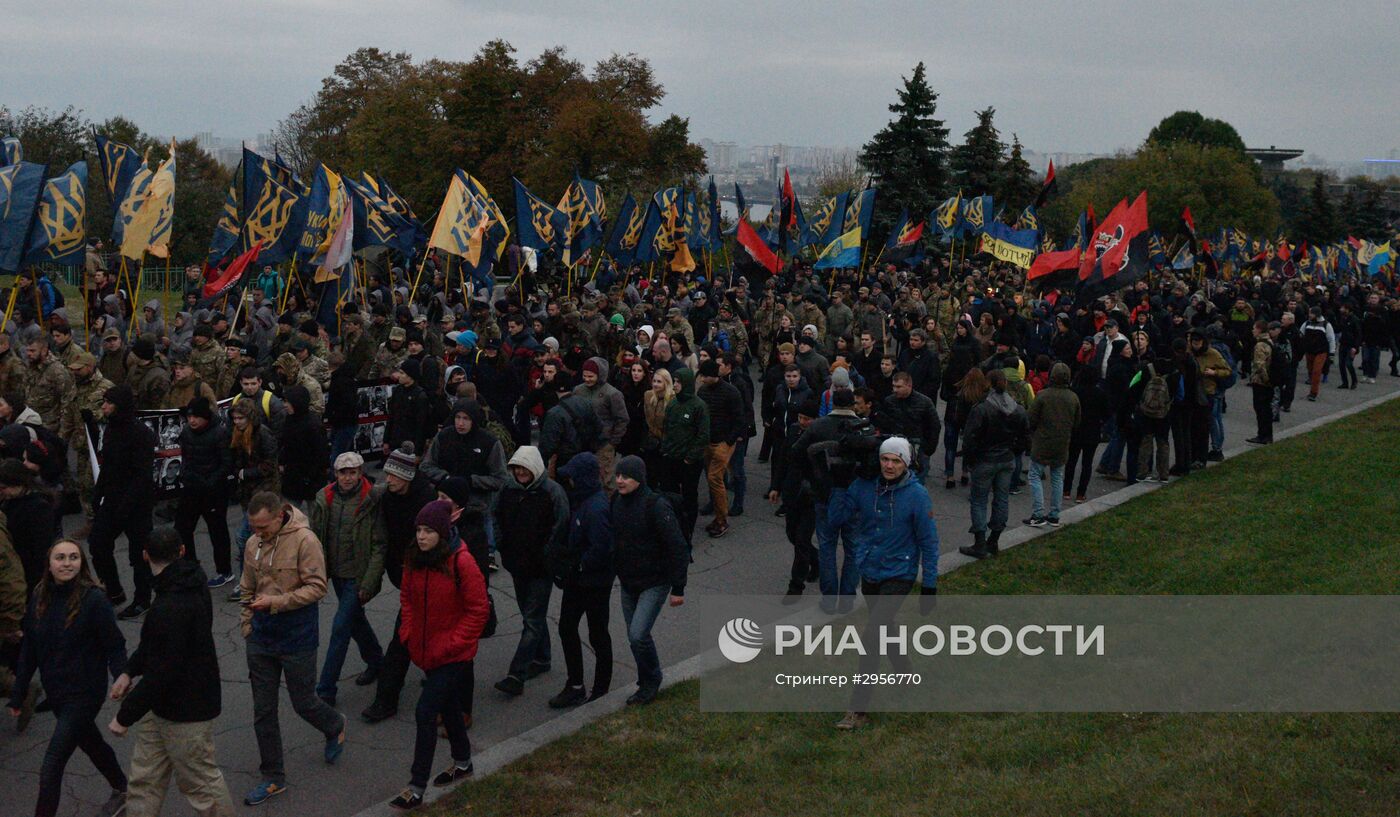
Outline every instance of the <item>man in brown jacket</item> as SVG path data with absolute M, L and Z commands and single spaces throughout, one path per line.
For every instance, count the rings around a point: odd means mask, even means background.
M 1051 370 L 1049 385 L 1035 397 L 1029 411 L 1031 435 L 1029 482 L 1032 498 L 1032 516 L 1023 523 L 1033 527 L 1059 526 L 1065 467 L 1071 440 L 1081 418 L 1081 407 L 1078 397 L 1070 388 L 1070 369 L 1064 362 L 1056 362 Z M 1050 496 L 1047 508 L 1044 485 L 1046 475 L 1050 483 Z
M 246 805 L 257 805 L 287 789 L 278 716 L 279 678 L 284 676 L 294 711 L 326 737 L 324 760 L 333 765 L 345 748 L 345 718 L 315 695 L 318 636 L 318 604 L 328 589 L 322 545 L 310 529 L 306 517 L 276 493 L 265 491 L 253 495 L 246 510 L 253 534 L 247 541 L 240 587 L 243 608 L 240 619 L 241 631 L 247 642 L 246 652 L 254 705 L 254 729 L 259 748 L 262 782 L 245 795 Z

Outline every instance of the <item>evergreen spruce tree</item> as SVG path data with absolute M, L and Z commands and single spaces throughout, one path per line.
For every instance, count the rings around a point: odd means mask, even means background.
M 1005 206 L 1008 220 L 1014 221 L 1026 207 L 1033 203 L 1041 185 L 1030 165 L 1023 157 L 1021 143 L 1014 133 L 1010 154 L 1000 168 L 1000 186 L 994 194 L 1001 205 Z
M 1337 214 L 1328 196 L 1326 186 L 1327 178 L 1321 174 L 1314 176 L 1314 182 L 1310 193 L 1303 206 L 1299 226 L 1301 231 L 1299 237 L 1314 245 L 1324 245 L 1338 239 L 1343 228 L 1338 219 Z
M 974 196 L 988 194 L 995 195 L 1000 186 L 1001 172 L 1006 150 L 993 121 L 995 108 L 990 107 L 976 113 L 978 123 L 966 133 L 963 144 L 953 148 L 951 158 L 954 185 L 963 191 L 964 196 Z
M 944 198 L 947 185 L 948 130 L 942 120 L 935 119 L 937 96 L 927 83 L 924 64 L 920 62 L 898 92 L 898 101 L 888 107 L 895 117 L 862 148 L 860 159 L 878 190 L 872 235 L 879 236 L 888 231 L 902 208 L 908 208 L 912 218 L 924 218 Z

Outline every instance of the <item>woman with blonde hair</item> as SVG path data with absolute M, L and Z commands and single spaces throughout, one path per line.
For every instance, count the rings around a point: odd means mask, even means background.
M 646 434 L 641 445 L 641 454 L 649 469 L 660 462 L 660 445 L 663 434 L 664 421 L 667 408 L 676 395 L 674 382 L 670 372 L 664 368 L 658 368 L 653 373 L 651 379 L 651 388 L 643 396 L 643 408 L 646 426 Z
M 110 600 L 92 573 L 87 555 L 76 542 L 64 539 L 48 548 L 46 571 L 30 598 L 23 624 L 20 656 L 8 712 L 18 719 L 25 710 L 24 704 L 34 672 L 38 672 L 57 721 L 41 766 L 35 816 L 52 817 L 58 810 L 66 765 L 77 748 L 84 752 L 113 789 L 100 814 L 118 814 L 126 805 L 127 779 L 110 745 L 104 740 L 95 721 L 108 694 L 108 674 L 114 682 L 126 669 L 128 655 Z

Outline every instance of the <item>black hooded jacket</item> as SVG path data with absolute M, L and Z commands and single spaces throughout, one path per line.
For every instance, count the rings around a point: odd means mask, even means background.
M 111 508 L 113 512 L 130 511 L 152 503 L 154 494 L 154 484 L 152 476 L 156 436 L 152 430 L 136 416 L 136 401 L 132 391 L 127 385 L 118 385 L 108 390 L 103 397 L 116 406 L 116 412 L 109 418 L 98 457 L 101 467 L 94 489 L 94 504 L 101 509 Z
M 140 643 L 127 662 L 127 674 L 141 679 L 123 701 L 117 716 L 119 722 L 129 727 L 149 712 L 167 720 L 186 723 L 215 720 L 221 711 L 221 683 L 217 655 L 212 635 L 212 606 L 205 573 L 198 564 L 186 559 L 177 559 L 152 579 L 155 597 L 142 625 Z
M 329 458 L 329 449 L 323 425 L 310 411 L 310 397 L 306 387 L 294 386 L 285 391 L 284 398 L 294 412 L 286 420 L 279 435 L 279 465 L 283 468 L 281 480 L 283 493 L 289 499 L 300 502 L 310 501 L 318 490 L 326 484 Z

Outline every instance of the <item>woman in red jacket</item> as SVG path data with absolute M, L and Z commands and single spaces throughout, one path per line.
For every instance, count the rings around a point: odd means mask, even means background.
M 438 716 L 447 730 L 454 766 L 434 777 L 434 784 L 442 787 L 472 773 L 470 745 L 462 714 L 458 689 L 476 654 L 478 641 L 488 616 L 485 582 L 478 566 L 451 527 L 451 503 L 439 499 L 424 506 L 417 516 L 416 548 L 406 554 L 401 589 L 402 620 L 399 636 L 413 662 L 427 674 L 415 712 L 417 730 L 410 785 L 389 803 L 392 807 L 405 810 L 421 806 L 436 747 Z

